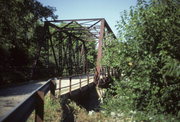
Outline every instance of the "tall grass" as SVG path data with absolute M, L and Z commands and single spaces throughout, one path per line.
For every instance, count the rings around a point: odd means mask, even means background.
M 59 122 L 61 117 L 61 107 L 59 101 L 59 99 L 53 99 L 55 100 L 50 99 L 50 95 L 49 94 L 45 96 L 44 111 L 44 121 L 47 122 Z M 34 122 L 35 120 L 35 112 L 34 110 L 28 119 L 27 122 Z

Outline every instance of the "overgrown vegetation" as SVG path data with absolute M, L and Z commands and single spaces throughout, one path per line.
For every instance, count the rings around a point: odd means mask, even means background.
M 44 99 L 45 99 L 44 104 L 44 121 L 47 122 L 59 122 L 61 118 L 61 112 L 62 114 L 61 107 L 59 101 L 59 99 L 53 99 L 55 100 L 50 99 L 50 95 L 48 95 L 50 94 L 46 95 Z M 34 122 L 35 118 L 35 113 L 34 111 L 28 119 L 27 122 Z
M 53 77 L 63 75 L 63 71 L 67 73 L 67 75 L 72 75 L 76 73 L 80 73 L 85 72 L 86 68 L 83 67 L 94 67 L 95 63 L 96 55 L 95 46 L 95 42 L 91 42 L 87 44 L 74 38 L 70 37 L 71 36 L 61 32 L 56 33 L 54 28 L 45 27 L 43 20 L 52 20 L 57 19 L 57 15 L 54 14 L 55 8 L 48 6 L 44 6 L 36 0 L 1 0 L 0 3 L 1 10 L 0 11 L 0 59 L 0 86 L 3 85 L 27 81 L 33 79 L 39 79 Z M 86 35 L 80 34 L 80 32 L 71 32 L 75 35 L 84 39 Z M 81 25 L 75 24 L 71 24 L 72 28 Z M 56 26 L 62 27 L 64 24 L 66 25 L 68 23 L 61 23 L 61 24 Z M 54 56 L 52 46 L 53 46 L 56 57 L 56 62 Z M 51 45 L 50 38 L 53 40 Z M 48 32 L 48 28 L 50 29 Z M 83 62 L 87 62 L 86 64 Z
M 180 53 L 180 4 L 179 0 L 149 0 L 149 2 L 142 0 L 138 0 L 138 4 L 134 7 L 130 7 L 130 11 L 124 11 L 120 21 L 118 21 L 117 27 L 119 31 L 119 37 L 116 41 L 109 37 L 105 40 L 103 52 L 103 65 L 115 69 L 116 73 L 111 89 L 108 90 L 107 95 L 102 104 L 103 110 L 107 115 L 113 115 L 114 118 L 121 118 L 125 121 L 178 121 L 180 118 Z M 31 67 L 36 63 L 40 44 L 44 44 L 41 39 L 43 34 L 42 19 L 47 19 L 49 16 L 52 20 L 58 17 L 54 14 L 55 8 L 43 6 L 35 0 L 1 0 L 0 3 L 0 52 L 0 85 L 15 82 L 21 82 L 31 78 Z M 112 120 L 99 113 L 87 117 L 88 114 L 85 110 L 81 109 L 72 103 L 73 112 L 77 121 L 81 121 Z M 45 121 L 56 121 L 59 116 L 58 112 L 60 108 L 59 103 L 53 103 L 46 98 L 47 104 L 45 104 Z M 41 58 L 37 60 L 39 68 L 46 68 L 46 62 Z M 95 59 L 93 56 L 87 56 L 88 60 L 92 66 Z M 40 70 L 35 74 L 39 75 L 46 74 L 45 71 Z M 91 50 L 89 55 L 93 55 L 96 53 Z M 54 42 L 57 36 L 57 40 L 59 35 L 55 35 L 53 38 Z M 55 62 L 50 62 L 52 66 L 55 66 Z M 94 43 L 89 44 L 95 47 Z M 73 47 L 75 48 L 76 44 L 74 43 Z
M 116 40 L 111 39 L 105 40 L 104 49 L 103 65 L 110 67 L 115 69 L 118 74 L 114 79 L 114 83 L 109 91 L 105 100 L 103 106 L 107 113 L 113 112 L 117 113 L 121 113 L 125 116 L 130 116 L 134 119 L 131 120 L 144 121 L 174 121 L 180 119 L 180 50 L 179 52 L 180 46 L 180 4 L 178 0 L 151 0 L 148 2 L 142 1 L 144 0 L 139 0 L 137 5 L 135 7 L 131 7 L 130 11 L 124 11 L 120 21 L 118 21 L 117 27 L 119 31 L 119 38 Z
M 83 107 L 79 106 L 74 102 L 68 99 L 64 101 L 65 103 L 64 102 L 62 109 L 63 107 L 66 109 L 63 109 L 64 113 L 64 116 L 62 116 L 61 121 L 67 122 L 71 121 L 80 122 L 116 122 L 114 121 L 116 120 L 111 117 L 106 117 L 103 113 L 99 112 L 89 111 L 89 112 L 85 109 Z
M 0 3 L 0 17 L 0 52 L 0 85 L 11 83 L 19 82 L 23 82 L 31 77 L 31 71 L 32 65 L 36 60 L 36 56 L 38 52 L 39 44 L 42 43 L 42 39 L 39 38 L 42 36 L 42 24 L 41 20 L 50 18 L 54 19 L 58 17 L 54 14 L 55 8 L 53 8 L 49 6 L 44 6 L 40 3 L 35 0 L 1 0 Z M 42 65 L 42 62 L 38 63 Z

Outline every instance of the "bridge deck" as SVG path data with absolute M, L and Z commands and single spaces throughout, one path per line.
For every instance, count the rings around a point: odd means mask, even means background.
M 13 109 L 15 107 L 19 104 L 29 96 L 31 95 L 33 91 L 34 91 L 47 82 L 48 81 L 41 81 L 39 82 L 29 83 L 17 86 L 7 87 L 9 88 L 4 88 L 0 89 L 0 119 Z M 72 77 L 71 84 L 71 91 L 75 90 L 80 88 L 80 79 L 79 79 L 81 76 L 81 87 L 85 86 L 88 84 L 87 80 L 87 76 L 85 75 L 80 76 Z M 61 85 L 61 95 L 64 94 L 68 93 L 70 89 L 69 87 L 70 83 L 69 78 L 63 78 L 60 83 L 58 82 L 60 81 L 59 79 L 55 80 L 57 85 L 57 89 L 59 88 L 59 84 Z M 89 75 L 89 83 L 92 83 L 94 75 L 92 74 L 93 75 Z

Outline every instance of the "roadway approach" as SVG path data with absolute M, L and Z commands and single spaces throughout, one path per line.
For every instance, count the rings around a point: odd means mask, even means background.
M 20 104 L 34 92 L 32 91 L 34 91 L 46 83 L 48 81 L 40 81 L 36 82 L 32 82 L 23 84 L 20 85 L 3 88 L 0 89 L 0 120 L 7 114 L 11 111 L 17 106 Z M 71 85 L 71 91 L 74 91 L 78 89 L 94 82 L 94 74 L 90 74 L 89 76 L 85 75 L 75 76 L 71 78 L 71 83 L 69 77 L 60 79 L 58 78 L 57 80 L 56 78 L 54 79 L 56 83 L 56 92 L 59 92 L 58 95 L 62 95 L 66 94 L 70 92 L 70 83 Z

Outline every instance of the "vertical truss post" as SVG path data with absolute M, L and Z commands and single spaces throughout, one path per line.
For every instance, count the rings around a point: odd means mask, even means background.
M 84 41 L 83 43 L 83 58 L 84 56 L 83 61 L 83 71 L 86 75 L 87 71 L 87 51 L 86 46 Z
M 76 64 L 76 71 L 74 71 L 78 74 L 79 73 L 78 69 L 79 71 L 79 49 L 78 51 L 79 42 L 80 41 L 76 40 L 76 50 L 75 48 L 76 56 L 76 62 L 75 60 Z
M 47 33 L 47 37 L 45 38 L 47 38 L 45 44 L 46 42 L 45 52 L 46 50 L 46 64 L 48 69 L 49 67 L 49 38 L 50 34 L 49 36 L 49 27 L 47 25 L 47 30 L 48 32 L 45 33 Z
M 60 38 L 58 45 L 58 49 L 59 47 L 58 52 L 58 57 L 59 63 L 58 61 L 59 65 L 59 68 L 60 74 L 58 74 L 62 76 L 63 72 L 63 64 L 62 66 L 63 60 L 62 62 L 63 57 L 62 59 L 63 56 L 62 51 L 63 53 L 62 48 L 62 43 L 61 43 L 63 39 L 61 34 L 59 34 L 59 40 Z
M 104 32 L 105 26 L 105 21 L 103 18 L 101 21 L 100 30 L 100 34 L 98 42 L 98 51 L 97 58 L 96 67 L 96 71 L 95 76 L 96 74 L 95 79 L 95 81 L 98 85 L 98 81 L 100 78 L 100 70 L 101 68 L 100 63 L 102 56 L 102 44 Z
M 45 56 L 46 68 L 49 68 L 49 42 L 50 34 L 48 22 L 45 22 L 44 26 L 45 34 L 44 33 L 45 45 L 44 47 L 45 51 Z
M 60 36 L 62 36 L 66 35 L 67 41 L 61 42 L 65 45 L 63 46 L 59 45 L 59 47 L 63 48 L 62 52 L 62 56 L 64 60 L 62 60 L 62 67 L 63 69 L 65 65 L 67 70 L 67 74 L 69 71 L 69 75 L 72 75 L 76 69 L 77 68 L 74 69 L 73 65 L 80 65 L 83 67 L 78 69 L 82 69 L 85 74 L 88 70 L 88 64 L 87 59 L 85 59 L 87 55 L 86 54 L 88 50 L 88 49 L 84 43 L 91 41 L 98 41 L 98 50 L 96 62 L 96 69 L 95 73 L 94 78 L 95 83 L 98 84 L 98 82 L 100 79 L 101 70 L 101 66 L 100 62 L 102 57 L 102 53 L 103 39 L 106 33 L 104 32 L 111 33 L 114 38 L 116 38 L 108 24 L 104 18 L 96 18 L 94 19 L 77 19 L 63 20 L 59 20 L 47 21 L 48 26 L 49 28 L 49 26 L 53 28 L 59 33 L 64 33 Z M 72 42 L 76 39 L 82 42 L 82 47 L 80 52 L 82 53 L 74 54 L 76 51 L 79 52 L 79 49 L 75 51 L 74 51 L 74 46 L 71 44 L 75 44 Z M 62 23 L 64 22 L 67 24 L 62 27 L 60 27 L 53 23 Z M 77 40 L 76 48 L 80 48 L 80 47 Z M 109 68 L 107 71 L 109 76 L 111 72 Z M 60 65 L 60 58 L 57 63 L 56 64 Z M 60 57 L 60 51 L 62 50 L 59 50 L 59 59 Z M 78 26 L 73 26 L 73 25 L 77 25 Z M 49 44 L 51 40 L 49 40 Z M 78 63 L 81 62 L 82 64 Z M 65 37 L 62 38 L 65 39 Z M 86 39 L 84 38 L 87 37 Z M 106 31 L 105 29 L 106 27 Z M 77 60 L 77 64 L 76 62 Z
M 50 38 L 51 47 L 53 52 L 53 54 L 56 66 L 56 68 L 59 74 L 59 69 L 58 62 L 56 56 L 55 51 L 52 40 L 52 35 Z
M 69 71 L 69 75 L 72 75 L 73 73 L 73 69 L 72 64 L 73 66 L 72 62 L 73 64 L 72 59 L 72 38 L 70 34 L 69 36 L 68 46 L 69 50 L 69 58 L 68 63 L 69 61 L 69 68 L 68 66 Z

